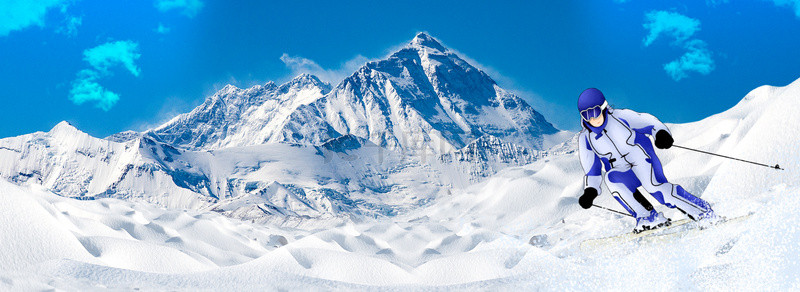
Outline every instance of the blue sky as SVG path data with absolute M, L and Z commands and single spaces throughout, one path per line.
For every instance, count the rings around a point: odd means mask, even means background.
M 123 130 L 145 130 L 201 103 L 204 98 L 229 83 L 245 87 L 270 81 L 283 82 L 302 72 L 312 73 L 333 84 L 367 61 L 384 57 L 424 30 L 486 71 L 502 86 L 517 92 L 560 129 L 577 130 L 576 96 L 586 87 L 597 87 L 604 92 L 614 106 L 652 113 L 665 122 L 691 122 L 730 108 L 750 90 L 764 84 L 784 86 L 800 77 L 800 1 L 778 0 L 729 1 L 647 1 L 643 0 L 549 1 L 342 1 L 255 1 L 161 0 L 148 1 L 52 0 L 24 2 L 0 0 L 0 138 L 47 130 L 63 119 L 100 138 Z

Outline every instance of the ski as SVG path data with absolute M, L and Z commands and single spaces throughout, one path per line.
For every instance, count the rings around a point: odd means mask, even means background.
M 697 224 L 689 224 L 696 222 L 690 219 L 684 219 L 675 221 L 669 226 L 643 231 L 639 233 L 631 233 L 583 241 L 580 245 L 580 249 L 585 252 L 602 249 L 620 244 L 632 242 L 641 243 L 645 243 L 660 242 L 696 233 L 708 229 L 732 223 L 740 222 L 749 218 L 753 213 L 733 218 L 722 218 L 715 222 L 711 225 L 705 226 L 702 221 Z

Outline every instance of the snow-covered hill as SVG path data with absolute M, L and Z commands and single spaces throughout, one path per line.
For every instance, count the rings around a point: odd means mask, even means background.
M 171 164 L 173 155 L 180 155 L 183 151 L 147 139 L 140 138 L 121 143 L 95 138 L 78 130 L 66 122 L 61 122 L 48 132 L 40 132 L 0 140 L 0 173 L 1 177 L 18 184 L 33 184 L 42 185 L 62 196 L 78 198 L 112 197 L 158 202 L 168 207 L 177 208 L 200 208 L 210 205 L 212 194 L 216 192 L 210 184 L 207 177 L 190 167 L 181 167 L 177 169 Z
M 770 199 L 763 196 L 783 184 L 800 186 L 800 150 L 797 146 L 798 135 L 794 134 L 794 125 L 800 122 L 800 117 L 791 114 L 791 109 L 800 107 L 800 79 L 784 87 L 762 86 L 750 92 L 733 108 L 700 121 L 684 124 L 667 124 L 674 136 L 675 144 L 772 165 L 778 164 L 786 170 L 777 170 L 677 148 L 656 151 L 663 164 L 666 177 L 707 200 L 722 214 L 732 216 L 744 214 L 764 205 Z M 422 212 L 432 218 L 462 218 L 464 213 L 471 217 L 470 221 L 481 222 L 484 227 L 503 230 L 510 233 L 533 232 L 534 226 L 529 222 L 537 222 L 541 227 L 551 228 L 570 214 L 576 215 L 576 222 L 600 219 L 578 214 L 604 215 L 602 210 L 581 211 L 576 199 L 582 193 L 583 175 L 577 154 L 573 153 L 547 158 L 522 167 L 507 168 L 482 183 L 474 185 L 462 196 L 454 196 L 438 201 L 436 205 Z M 620 207 L 605 188 L 598 202 L 609 207 Z M 614 232 L 622 232 L 632 227 L 633 222 L 627 222 Z M 679 212 L 662 208 L 669 216 L 682 217 Z M 569 228 L 557 228 L 555 232 L 569 232 Z M 610 226 L 617 223 L 605 222 L 602 226 Z M 557 234 L 549 237 L 565 238 Z
M 447 169 L 436 161 L 423 163 L 377 146 L 366 140 L 350 135 L 342 136 L 318 146 L 295 145 L 280 143 L 228 148 L 212 151 L 192 151 L 180 149 L 153 140 L 146 134 L 121 143 L 92 137 L 63 122 L 49 131 L 9 138 L 0 139 L 0 159 L 6 163 L 0 164 L 0 176 L 14 183 L 24 185 L 41 185 L 61 196 L 87 200 L 107 197 L 154 203 L 171 208 L 217 211 L 238 218 L 262 222 L 278 222 L 293 226 L 309 223 L 306 218 L 329 226 L 351 217 L 391 216 L 429 201 L 438 195 L 444 186 L 463 185 L 469 181 L 458 176 L 446 176 L 440 169 Z
M 787 87 L 763 87 L 753 91 L 734 108 L 695 123 L 669 125 L 678 144 L 769 163 L 780 163 L 784 171 L 716 158 L 675 148 L 657 151 L 664 161 L 667 176 L 710 201 L 719 214 L 732 217 L 753 212 L 749 219 L 658 242 L 631 243 L 590 251 L 579 250 L 580 241 L 631 231 L 633 220 L 595 208 L 583 211 L 576 203 L 581 186 L 581 170 L 575 152 L 550 156 L 524 166 L 507 168 L 485 181 L 437 200 L 434 204 L 388 219 L 348 222 L 321 230 L 290 229 L 233 220 L 216 214 L 163 210 L 144 203 L 130 203 L 112 199 L 77 201 L 57 196 L 35 186 L 20 187 L 0 180 L 0 242 L 5 253 L 0 253 L 0 288 L 5 289 L 195 289 L 250 290 L 273 289 L 375 289 L 392 287 L 401 289 L 578 290 L 764 290 L 787 291 L 800 289 L 800 231 L 798 227 L 800 150 L 795 145 L 799 135 L 790 130 L 800 117 L 787 112 L 800 106 L 800 79 Z M 618 209 L 606 193 L 596 203 Z M 682 218 L 680 214 L 656 205 L 673 218 Z M 339 141 L 337 149 L 353 142 Z

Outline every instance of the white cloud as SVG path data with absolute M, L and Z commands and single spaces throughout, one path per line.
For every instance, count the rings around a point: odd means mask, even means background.
M 105 111 L 110 110 L 116 103 L 120 99 L 120 95 L 110 91 L 99 84 L 99 80 L 111 74 L 110 69 L 117 66 L 122 66 L 135 76 L 139 76 L 141 70 L 136 66 L 135 61 L 141 56 L 138 52 L 138 43 L 130 41 L 118 41 L 106 43 L 84 51 L 84 60 L 90 64 L 93 69 L 86 69 L 79 71 L 76 78 L 72 83 L 72 87 L 70 91 L 70 100 L 79 105 L 88 102 L 94 102 L 95 106 Z
M 75 37 L 77 34 L 78 27 L 82 25 L 82 17 L 77 17 L 71 16 L 73 17 L 67 17 L 61 27 L 60 27 L 55 31 L 70 37 Z
M 800 18 L 800 0 L 772 0 L 772 2 L 776 5 L 781 7 L 786 6 L 787 6 L 793 9 L 795 13 L 796 17 Z
M 134 76 L 138 76 L 140 72 L 138 67 L 135 65 L 135 61 L 141 56 L 138 52 L 138 43 L 130 41 L 117 41 L 103 44 L 93 48 L 84 51 L 84 60 L 88 62 L 94 68 L 102 72 L 107 72 L 109 68 L 118 65 L 122 65 L 131 72 Z
M 159 24 L 155 31 L 160 34 L 165 34 L 169 33 L 171 29 L 167 27 L 166 28 L 163 24 L 159 23 Z
M 716 68 L 712 57 L 712 53 L 706 47 L 706 43 L 700 40 L 693 40 L 688 42 L 686 47 L 687 52 L 678 59 L 664 65 L 664 69 L 676 82 L 689 76 L 687 72 L 692 71 L 697 72 L 703 75 L 707 75 Z
M 204 7 L 204 3 L 199 0 L 157 0 L 155 4 L 156 8 L 161 12 L 166 12 L 175 9 L 181 10 L 184 15 L 191 18 L 197 15 L 198 12 Z
M 11 31 L 21 30 L 34 25 L 40 27 L 44 27 L 44 19 L 48 10 L 57 7 L 62 4 L 68 2 L 68 0 L 50 0 L 24 1 L 4 0 L 0 2 L 0 37 L 7 36 Z
M 644 45 L 648 46 L 651 44 L 662 35 L 667 35 L 673 37 L 678 44 L 688 39 L 700 30 L 700 21 L 675 12 L 663 11 L 652 11 L 646 14 L 646 22 L 643 27 L 649 31 L 647 36 L 644 40 Z
M 673 80 L 677 81 L 689 77 L 688 73 L 693 71 L 703 75 L 707 75 L 716 68 L 712 57 L 713 53 L 707 48 L 707 43 L 701 40 L 692 38 L 696 32 L 700 30 L 700 21 L 675 12 L 661 11 L 652 11 L 646 14 L 646 21 L 644 26 L 649 32 L 647 36 L 644 40 L 644 45 L 648 46 L 663 35 L 673 38 L 672 45 L 685 49 L 685 53 L 677 59 L 663 65 L 663 68 L 666 72 Z
M 310 59 L 298 56 L 290 56 L 285 53 L 279 59 L 292 71 L 292 75 L 295 76 L 304 73 L 306 73 L 317 76 L 321 80 L 330 84 L 335 85 L 342 80 L 350 75 L 361 67 L 370 60 L 362 55 L 358 55 L 351 59 L 341 64 L 338 69 L 325 69 L 312 60 Z
M 120 97 L 119 95 L 106 89 L 100 85 L 97 81 L 100 77 L 99 73 L 93 70 L 86 69 L 79 72 L 76 80 L 72 82 L 72 87 L 70 91 L 70 100 L 74 103 L 80 105 L 87 102 L 94 102 L 95 106 L 105 111 L 110 110 Z

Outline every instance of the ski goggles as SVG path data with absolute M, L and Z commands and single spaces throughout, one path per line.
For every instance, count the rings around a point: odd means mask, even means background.
M 607 106 L 607 101 L 603 101 L 605 102 L 601 105 L 598 105 L 584 110 L 580 112 L 581 116 L 583 120 L 588 122 L 590 119 L 598 117 L 603 111 Z

